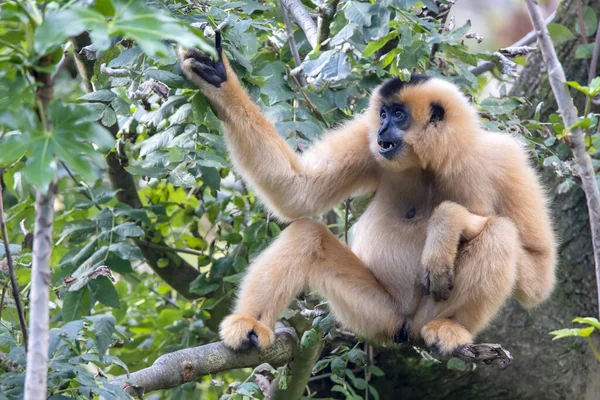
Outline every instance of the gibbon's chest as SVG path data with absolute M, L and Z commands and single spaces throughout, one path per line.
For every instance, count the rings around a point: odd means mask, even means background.
M 426 237 L 427 223 L 434 209 L 443 199 L 424 184 L 415 184 L 411 179 L 401 182 L 394 182 L 396 185 L 381 185 L 370 205 L 355 226 L 352 238 L 352 249 L 373 273 L 378 280 L 394 297 L 404 299 L 403 306 L 408 308 L 405 312 L 410 312 L 410 308 L 416 305 L 417 297 L 412 295 L 418 292 L 423 270 L 420 260 Z M 416 304 L 406 304 L 406 298 L 414 299 Z

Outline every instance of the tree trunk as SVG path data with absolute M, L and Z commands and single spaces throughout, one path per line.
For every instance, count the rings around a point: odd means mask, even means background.
M 491 326 L 477 340 L 481 342 L 500 343 L 513 354 L 514 361 L 507 369 L 501 370 L 494 366 L 480 366 L 469 372 L 449 371 L 445 365 L 425 365 L 410 351 L 387 351 L 379 355 L 379 365 L 387 374 L 375 382 L 382 398 L 429 399 L 600 399 L 600 368 L 586 342 L 580 338 L 567 338 L 552 342 L 549 331 L 573 326 L 572 319 L 579 316 L 596 316 L 598 312 L 591 237 L 585 197 L 581 188 L 572 189 L 567 194 L 557 195 L 555 188 L 560 181 L 550 169 L 542 171 L 544 182 L 551 196 L 555 227 L 561 240 L 557 287 L 551 299 L 537 309 L 527 312 L 513 301 L 504 308 Z M 543 118 L 557 111 L 540 52 L 530 57 L 526 66 L 511 94 L 527 98 L 533 104 L 522 117 L 531 118 L 536 104 L 545 101 L 542 111 Z M 587 83 L 589 60 L 575 60 L 575 48 L 580 42 L 578 37 L 557 47 L 557 53 L 564 67 L 567 79 Z M 574 32 L 577 21 L 575 0 L 562 0 L 555 22 L 564 24 Z M 583 5 L 590 5 L 600 16 L 600 0 L 582 0 Z M 576 97 L 576 104 L 581 111 L 583 98 Z

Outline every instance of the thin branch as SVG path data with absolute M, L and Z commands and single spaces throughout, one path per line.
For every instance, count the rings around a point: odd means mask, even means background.
M 29 337 L 25 383 L 25 399 L 45 399 L 47 394 L 47 388 L 49 345 L 49 295 L 51 279 L 50 259 L 52 251 L 52 237 L 54 213 L 54 202 L 58 186 L 55 178 L 44 191 L 38 188 L 36 194 L 32 268 L 31 273 L 31 282 L 29 324 Z M 43 71 L 36 71 L 34 74 L 36 81 L 39 85 L 36 91 L 36 98 L 38 106 L 38 116 L 44 131 L 52 132 L 52 122 L 49 118 L 48 110 L 49 104 L 53 97 L 53 81 L 50 73 Z M 47 68 L 53 64 L 52 55 L 45 55 L 40 60 L 40 65 Z
M 588 44 L 588 41 L 586 36 L 585 23 L 583 17 L 583 10 L 582 1 L 580 0 L 576 0 L 577 14 L 580 33 L 580 38 L 583 44 Z
M 330 128 L 330 124 L 326 120 L 317 108 L 308 97 L 306 93 L 304 92 L 303 88 L 297 78 L 292 72 L 291 68 L 287 65 L 286 65 L 288 72 L 295 82 L 300 92 L 304 98 L 312 112 L 314 113 L 317 119 L 324 123 L 327 128 Z
M 31 282 L 29 330 L 30 336 L 27 358 L 27 364 L 25 386 L 25 399 L 45 399 L 47 390 L 48 359 L 49 347 L 49 288 L 51 281 L 50 258 L 52 251 L 52 237 L 54 210 L 54 201 L 57 189 L 57 184 L 55 180 L 50 185 L 47 193 L 37 191 L 36 202 L 36 210 L 33 249 L 33 258 L 31 276 Z
M 11 289 L 16 308 L 23 337 L 24 348 L 27 349 L 28 341 L 28 335 L 26 322 L 23 308 L 20 297 L 20 292 L 16 276 L 14 270 L 14 266 L 9 243 L 3 201 L 3 189 L 0 183 L 0 223 L 2 232 L 6 258 L 11 286 Z M 2 297 L 2 301 L 4 298 L 4 290 L 3 288 Z M 1 313 L 1 306 L 0 311 Z
M 590 66 L 588 74 L 588 83 L 592 81 L 596 77 L 596 73 L 598 61 L 600 54 L 600 20 L 596 31 L 595 40 Z
M 161 250 L 164 251 L 176 253 L 182 253 L 200 256 L 204 256 L 206 254 L 203 252 L 199 251 L 190 249 L 178 248 L 174 248 L 167 246 L 161 245 L 146 241 L 147 240 L 141 240 L 139 241 L 148 247 Z
M 460 358 L 468 362 L 490 364 L 496 361 L 502 369 L 512 362 L 513 357 L 508 350 L 504 349 L 501 345 L 497 344 L 478 343 L 476 344 L 463 345 L 456 349 L 452 355 L 454 357 Z
M 318 44 L 317 39 L 317 28 L 311 16 L 308 12 L 305 7 L 300 0 L 281 0 L 281 4 L 286 7 L 295 20 L 298 25 L 304 32 L 307 38 L 313 49 L 317 47 Z
M 566 78 L 561 64 L 557 56 L 536 0 L 525 0 L 534 26 L 544 61 L 546 65 L 552 90 L 565 126 L 569 130 L 568 138 L 572 148 L 574 159 L 577 164 L 582 186 L 586 196 L 592 238 L 597 286 L 600 289 L 600 193 L 591 158 L 586 149 L 584 135 L 580 127 L 570 129 L 567 127 L 573 127 L 578 121 L 577 111 L 566 85 Z M 600 303 L 600 290 L 598 290 L 599 305 Z
M 290 19 L 288 13 L 287 9 L 281 2 L 282 13 L 288 39 L 290 49 L 296 68 L 300 67 L 302 61 L 300 57 L 294 37 Z M 306 79 L 301 70 L 298 75 L 298 80 L 302 87 L 306 86 Z
M 478 76 L 486 72 L 492 71 L 497 64 L 493 61 L 488 61 L 480 63 L 476 66 L 469 69 L 470 72 L 476 76 Z M 536 34 L 535 30 L 532 30 L 519 40 L 510 46 L 508 47 L 518 47 L 525 46 L 533 44 L 536 40 Z M 545 20 L 544 24 L 547 25 L 552 22 L 556 15 L 556 10 Z
M 263 351 L 253 348 L 243 351 L 234 351 L 225 346 L 223 342 L 219 342 L 197 347 L 186 349 L 163 355 L 156 360 L 152 366 L 133 373 L 128 376 L 124 375 L 117 378 L 114 383 L 120 384 L 129 393 L 133 395 L 141 395 L 155 390 L 172 388 L 187 382 L 197 381 L 206 375 L 232 369 L 254 367 L 262 363 L 268 363 L 276 367 L 284 364 L 292 360 L 298 342 L 298 338 L 293 328 L 281 327 L 275 330 L 276 335 L 274 344 Z

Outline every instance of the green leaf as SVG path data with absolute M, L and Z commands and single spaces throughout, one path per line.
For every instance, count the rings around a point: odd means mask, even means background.
M 91 38 L 97 50 L 105 50 L 110 44 L 105 17 L 93 9 L 87 8 L 72 7 L 74 8 L 65 9 L 51 12 L 46 15 L 43 22 L 36 30 L 34 36 L 34 49 L 38 54 L 43 55 L 56 46 L 64 44 L 69 37 L 75 36 L 86 30 L 91 30 Z
M 89 283 L 92 294 L 95 300 L 109 307 L 116 308 L 120 308 L 120 302 L 119 295 L 110 279 L 104 276 L 100 276 L 95 279 L 90 281 Z
M 585 31 L 585 36 L 590 37 L 595 34 L 598 23 L 598 18 L 594 9 L 590 6 L 586 6 L 583 10 L 582 14 Z M 576 32 L 579 36 L 581 33 L 580 24 L 576 22 L 575 27 Z
M 370 373 L 375 376 L 380 377 L 385 375 L 383 371 L 378 367 L 373 365 L 371 365 L 367 367 L 367 368 L 369 372 Z
M 109 32 L 111 36 L 123 36 L 135 40 L 140 47 L 147 56 L 166 56 L 169 52 L 168 48 L 164 41 L 171 40 L 187 48 L 198 47 L 204 51 L 214 55 L 214 48 L 206 43 L 198 34 L 161 10 L 149 7 L 142 0 L 114 1 L 115 11 L 115 17 L 109 24 Z
M 344 9 L 344 14 L 347 20 L 354 23 L 358 25 L 367 27 L 371 26 L 371 19 L 373 15 L 370 11 L 371 5 L 369 2 L 348 1 Z
M 558 45 L 573 39 L 575 38 L 574 34 L 565 26 L 561 24 L 551 23 L 547 25 L 548 31 L 552 40 L 554 45 Z
M 97 91 L 91 92 L 85 95 L 80 97 L 79 100 L 84 100 L 90 102 L 94 101 L 99 102 L 109 103 L 118 96 L 110 90 L 99 90 Z
M 365 365 L 366 361 L 366 356 L 365 352 L 359 349 L 352 349 L 347 353 L 348 361 L 349 361 L 359 366 Z
M 63 310 L 62 308 L 63 321 L 68 322 L 73 321 L 89 314 L 91 307 L 91 296 L 87 286 L 78 291 L 70 291 L 66 293 L 63 299 Z
M 575 318 L 572 322 L 587 324 L 592 326 L 598 329 L 600 329 L 600 323 L 598 319 L 597 318 L 589 317 L 583 317 L 585 318 L 577 317 L 579 318 Z
M 370 56 L 380 49 L 387 43 L 397 37 L 397 31 L 394 30 L 378 40 L 372 41 L 368 44 L 363 52 L 363 56 L 366 57 Z
M 595 43 L 589 43 L 587 44 L 579 44 L 576 48 L 575 58 L 578 59 L 588 59 L 592 57 L 594 47 Z
M 589 337 L 596 327 L 592 326 L 587 328 L 580 328 L 566 329 L 558 330 L 550 332 L 551 335 L 554 335 L 554 338 L 551 340 L 555 340 L 567 337 Z
M 124 238 L 127 237 L 141 237 L 145 235 L 144 230 L 133 222 L 127 222 L 112 228 L 112 232 Z
M 337 357 L 332 360 L 331 365 L 331 369 L 333 373 L 337 376 L 341 378 L 343 378 L 345 374 L 346 365 L 346 361 L 341 357 Z
M 99 354 L 101 359 L 108 349 L 112 340 L 112 335 L 115 328 L 116 323 L 115 318 L 111 315 L 97 315 L 91 317 L 85 318 L 92 322 L 92 329 L 95 335 L 94 341 Z

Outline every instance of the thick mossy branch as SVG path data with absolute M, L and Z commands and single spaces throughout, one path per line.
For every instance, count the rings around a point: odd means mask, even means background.
M 193 381 L 197 381 L 206 375 L 233 369 L 255 367 L 263 363 L 278 367 L 293 360 L 292 371 L 292 380 L 302 384 L 284 391 L 277 390 L 273 381 L 271 394 L 272 398 L 284 398 L 288 400 L 299 398 L 304 391 L 306 383 L 311 374 L 312 368 L 322 349 L 322 342 L 303 352 L 298 349 L 299 340 L 295 330 L 289 327 L 280 327 L 275 330 L 276 336 L 274 344 L 262 352 L 255 348 L 242 351 L 233 351 L 220 342 L 182 350 L 161 356 L 150 367 L 116 378 L 114 383 L 119 384 L 131 395 L 140 396 L 152 391 L 172 388 Z M 490 364 L 496 362 L 503 368 L 512 362 L 512 355 L 499 344 L 471 344 L 459 347 L 452 355 L 468 362 Z M 297 378 L 293 374 L 298 373 L 303 376 Z
M 298 336 L 293 328 L 283 327 L 276 329 L 275 343 L 270 347 L 262 352 L 255 348 L 242 351 L 234 351 L 225 346 L 223 342 L 219 342 L 166 354 L 158 358 L 151 367 L 117 378 L 115 382 L 119 384 L 130 394 L 140 396 L 151 391 L 176 387 L 187 382 L 196 381 L 206 375 L 232 369 L 254 367 L 263 363 L 268 363 L 274 366 L 280 366 L 292 360 L 298 343 Z

